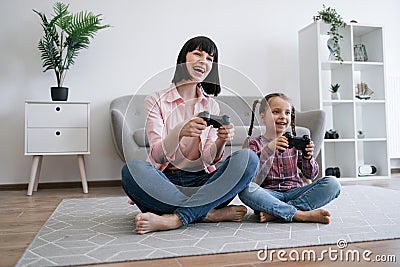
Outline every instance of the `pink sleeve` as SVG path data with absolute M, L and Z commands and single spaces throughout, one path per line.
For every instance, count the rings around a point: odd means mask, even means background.
M 167 154 L 164 146 L 164 142 L 170 142 L 177 141 L 178 144 L 180 140 L 163 140 L 166 139 L 178 139 L 180 127 L 175 127 L 174 131 L 178 133 L 170 132 L 168 136 L 163 114 L 160 106 L 160 102 L 155 99 L 154 96 L 150 96 L 145 99 L 146 119 L 146 123 L 145 128 L 150 147 L 149 153 L 149 157 L 151 161 L 159 164 L 163 164 L 174 160 L 175 152 L 178 146 L 174 150 Z

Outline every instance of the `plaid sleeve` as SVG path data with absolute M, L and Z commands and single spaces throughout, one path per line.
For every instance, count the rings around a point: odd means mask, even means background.
M 313 180 L 317 176 L 319 171 L 319 167 L 318 163 L 313 156 L 311 159 L 305 159 L 302 155 L 301 151 L 297 151 L 299 152 L 298 159 L 298 166 L 301 170 L 305 178 Z
M 250 149 L 255 152 L 259 157 L 261 152 L 261 147 L 259 142 L 258 142 L 256 138 L 250 138 L 249 141 L 248 145 L 249 149 Z

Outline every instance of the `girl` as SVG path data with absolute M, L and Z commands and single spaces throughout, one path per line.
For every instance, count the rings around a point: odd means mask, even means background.
M 249 187 L 239 194 L 240 199 L 259 214 L 260 222 L 267 222 L 277 219 L 287 221 L 318 222 L 328 224 L 330 215 L 328 211 L 318 208 L 328 203 L 340 194 L 340 183 L 333 177 L 323 177 L 312 183 L 304 186 L 297 170 L 297 166 L 306 178 L 313 180 L 318 175 L 318 164 L 313 156 L 314 146 L 312 141 L 306 146 L 304 154 L 295 148 L 288 148 L 288 139 L 283 135 L 287 128 L 291 125 L 292 133 L 295 137 L 295 110 L 285 95 L 280 93 L 273 93 L 266 96 L 260 101 L 256 101 L 253 105 L 253 114 L 248 135 L 251 136 L 254 119 L 255 107 L 260 102 L 259 112 L 261 121 L 266 125 L 266 132 L 261 136 L 249 139 L 248 144 L 249 148 L 257 153 L 260 159 L 260 168 L 254 180 Z
M 213 41 L 206 37 L 199 36 L 188 40 L 179 53 L 174 76 L 170 88 L 154 93 L 146 98 L 145 103 L 147 115 L 145 128 L 150 147 L 148 161 L 130 161 L 122 168 L 122 185 L 129 198 L 135 203 L 142 212 L 135 217 L 136 230 L 138 234 L 162 230 L 174 229 L 193 222 L 241 221 L 247 210 L 245 206 L 227 206 L 230 201 L 241 191 L 248 186 L 258 167 L 258 159 L 255 153 L 248 149 L 244 149 L 234 153 L 224 161 L 217 170 L 215 164 L 222 158 L 225 145 L 233 136 L 233 124 L 223 126 L 218 129 L 208 126 L 204 120 L 195 116 L 202 111 L 207 111 L 211 114 L 219 114 L 219 107 L 216 101 L 207 95 L 217 96 L 220 92 L 218 68 L 218 50 Z

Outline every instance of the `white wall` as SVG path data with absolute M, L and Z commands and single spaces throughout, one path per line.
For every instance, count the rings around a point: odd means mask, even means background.
M 345 20 L 357 19 L 361 23 L 385 25 L 387 75 L 400 75 L 400 39 L 398 34 L 400 2 L 393 0 L 320 1 L 316 0 L 301 1 L 285 0 L 280 1 L 264 0 L 243 1 L 227 0 L 205 0 L 201 1 L 185 0 L 113 0 L 70 0 L 70 11 L 88 10 L 103 14 L 104 21 L 114 27 L 98 33 L 88 50 L 82 51 L 66 78 L 65 85 L 70 87 L 70 100 L 91 101 L 91 154 L 86 157 L 88 181 L 118 179 L 122 164 L 114 150 L 110 134 L 108 108 L 111 100 L 121 95 L 135 93 L 146 80 L 163 70 L 174 66 L 179 49 L 188 38 L 200 34 L 210 36 L 217 44 L 220 51 L 220 62 L 235 69 L 253 81 L 263 92 L 282 91 L 291 96 L 295 105 L 299 107 L 297 37 L 297 31 L 312 22 L 312 18 L 324 3 L 337 9 Z M 27 183 L 32 158 L 24 156 L 24 100 L 50 100 L 49 87 L 56 83 L 52 72 L 43 73 L 37 43 L 41 35 L 41 28 L 39 19 L 32 9 L 51 13 L 54 1 L 30 0 L 0 1 L 0 18 L 1 32 L 0 51 L 0 184 Z M 44 157 L 40 182 L 71 181 L 80 181 L 76 157 L 54 157 Z M 248 92 L 247 88 L 234 88 L 244 95 Z

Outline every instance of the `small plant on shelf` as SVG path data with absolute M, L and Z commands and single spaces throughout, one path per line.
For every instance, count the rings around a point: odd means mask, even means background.
M 333 93 L 337 93 L 339 90 L 340 86 L 337 82 L 336 84 L 331 84 L 331 87 L 330 92 Z
M 325 22 L 325 23 L 330 25 L 330 29 L 327 33 L 333 41 L 333 55 L 335 59 L 341 62 L 343 62 L 343 58 L 341 57 L 341 53 L 340 49 L 339 42 L 343 37 L 339 32 L 339 28 L 343 28 L 347 25 L 346 24 L 343 19 L 337 12 L 334 8 L 328 7 L 327 8 L 324 4 L 323 6 L 323 10 L 322 11 L 318 11 L 318 15 L 314 16 L 313 15 L 313 20 L 316 21 L 320 21 Z
M 357 133 L 357 137 L 360 138 L 364 138 L 365 136 L 363 131 L 362 130 L 358 130 Z
M 339 100 L 340 98 L 339 87 L 340 89 L 340 84 L 336 83 L 337 84 L 331 84 L 330 90 L 329 90 L 331 93 L 331 99 L 334 100 Z

